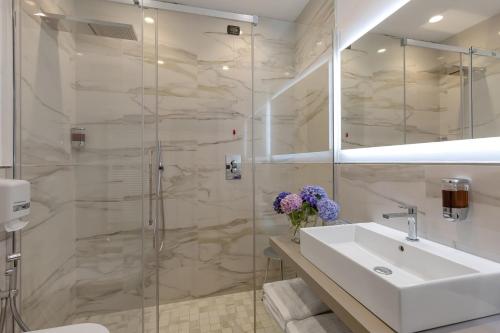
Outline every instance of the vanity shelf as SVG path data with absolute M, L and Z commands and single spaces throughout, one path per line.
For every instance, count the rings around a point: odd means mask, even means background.
M 286 237 L 282 236 L 270 237 L 270 244 L 284 260 L 287 264 L 292 265 L 299 275 L 318 296 L 353 332 L 360 333 L 364 333 L 368 332 L 375 333 L 395 332 L 381 320 L 314 265 L 301 254 L 299 245 L 291 241 Z M 427 333 L 471 333 L 500 332 L 500 315 L 495 315 L 487 317 L 434 329 L 426 330 Z
M 365 307 L 315 266 L 300 253 L 300 246 L 292 242 L 286 237 L 279 236 L 277 237 L 271 237 L 270 242 L 271 245 L 287 263 L 292 265 L 298 274 L 321 299 L 325 304 L 329 306 L 332 310 L 353 332 L 366 333 L 370 332 L 377 333 L 394 333 L 394 331 Z

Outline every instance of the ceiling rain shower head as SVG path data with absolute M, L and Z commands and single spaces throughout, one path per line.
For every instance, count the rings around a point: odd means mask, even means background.
M 69 32 L 76 34 L 83 34 L 106 37 L 129 40 L 137 40 L 137 36 L 132 25 L 130 24 L 111 22 L 60 15 L 55 14 L 43 13 L 46 15 L 41 18 L 44 22 L 53 29 L 57 31 Z

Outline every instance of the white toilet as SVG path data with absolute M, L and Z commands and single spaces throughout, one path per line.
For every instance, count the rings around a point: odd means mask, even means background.
M 109 333 L 109 330 L 103 326 L 98 324 L 87 323 L 85 324 L 81 324 L 66 326 L 47 329 L 28 332 L 29 333 Z

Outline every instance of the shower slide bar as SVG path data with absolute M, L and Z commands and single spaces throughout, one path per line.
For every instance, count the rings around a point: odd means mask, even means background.
M 407 38 L 402 38 L 401 41 L 401 46 L 413 46 L 432 49 L 451 52 L 470 54 L 470 49 L 456 46 L 436 43 L 418 40 Z
M 207 16 L 231 20 L 235 21 L 251 23 L 257 25 L 259 21 L 259 17 L 254 15 L 250 15 L 223 11 L 191 6 L 174 3 L 155 0 L 106 0 L 108 1 L 131 5 L 141 5 L 146 8 L 175 11 L 178 12 Z
M 450 45 L 436 43 L 407 38 L 401 38 L 401 46 L 412 46 L 425 48 L 451 52 L 461 53 L 465 54 L 470 55 L 470 54 L 495 58 L 500 59 L 500 52 L 489 50 L 485 50 L 477 48 L 467 48 Z

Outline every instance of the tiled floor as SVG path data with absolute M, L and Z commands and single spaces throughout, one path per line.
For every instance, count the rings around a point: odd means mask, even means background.
M 211 332 L 230 333 L 253 332 L 254 315 L 253 310 L 253 292 L 249 291 L 180 302 L 167 304 L 160 306 L 160 333 L 196 333 Z M 97 315 L 81 318 L 74 322 L 91 322 L 103 324 L 113 333 L 137 333 L 140 326 L 140 310 L 135 310 L 103 315 Z M 257 333 L 281 333 L 281 330 L 267 314 L 260 300 L 260 291 L 257 295 Z M 147 308 L 145 312 L 145 332 L 154 332 L 154 308 Z

